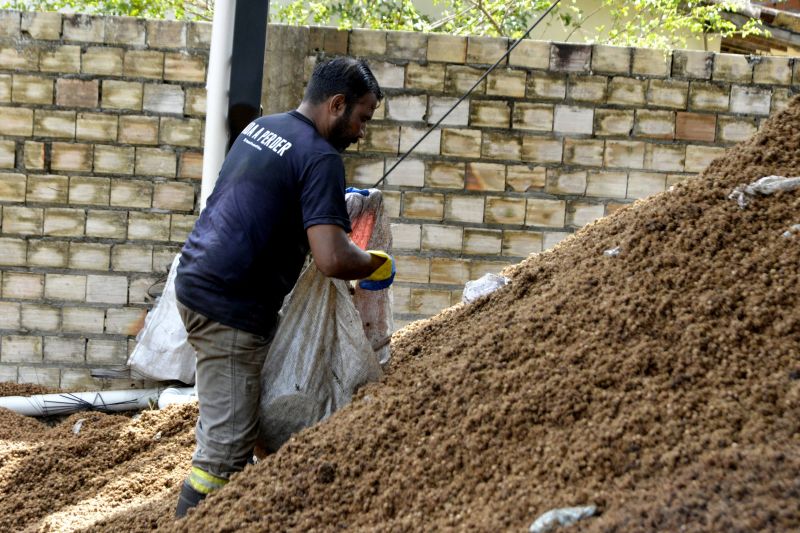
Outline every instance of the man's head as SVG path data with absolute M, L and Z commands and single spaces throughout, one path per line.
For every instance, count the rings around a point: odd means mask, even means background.
M 383 94 L 374 76 L 365 61 L 347 57 L 341 57 L 317 64 L 306 89 L 301 110 L 310 112 L 319 132 L 336 148 L 341 151 L 364 135 L 365 124 L 371 117 Z

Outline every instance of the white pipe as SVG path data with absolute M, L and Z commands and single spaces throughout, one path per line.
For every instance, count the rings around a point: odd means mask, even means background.
M 8 409 L 25 416 L 45 416 L 61 414 L 66 414 L 88 409 L 96 409 L 106 411 L 120 411 L 146 409 L 158 400 L 159 389 L 135 389 L 133 390 L 114 390 L 98 392 L 85 392 L 46 394 L 42 395 L 0 397 L 0 408 Z
M 207 103 L 200 206 L 200 210 L 204 209 L 207 200 L 213 190 L 225 156 L 229 133 L 227 123 L 227 109 L 228 105 L 235 10 L 236 0 L 222 0 L 215 3 L 206 87 L 207 91 Z
M 171 387 L 166 389 L 159 395 L 158 404 L 159 409 L 162 409 L 168 405 L 189 403 L 198 401 L 197 393 L 194 387 L 179 388 Z

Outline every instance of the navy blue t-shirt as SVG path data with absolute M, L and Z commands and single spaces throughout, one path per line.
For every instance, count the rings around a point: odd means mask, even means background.
M 234 142 L 222 166 L 217 183 L 183 248 L 176 280 L 177 299 L 185 306 L 222 324 L 261 335 L 268 335 L 274 327 L 282 301 L 295 284 L 309 249 L 306 228 L 319 224 L 336 224 L 349 233 L 351 229 L 345 201 L 345 176 L 343 162 L 337 150 L 318 134 L 312 122 L 296 111 L 259 118 L 248 125 Z

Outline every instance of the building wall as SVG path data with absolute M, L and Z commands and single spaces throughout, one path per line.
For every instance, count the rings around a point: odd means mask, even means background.
M 138 382 L 92 378 L 89 370 L 123 366 L 148 307 L 144 292 L 172 260 L 196 218 L 202 158 L 205 74 L 211 30 L 208 24 L 4 11 L 0 12 L 0 381 L 36 382 L 64 387 L 120 387 Z M 588 222 L 694 175 L 728 146 L 752 134 L 767 114 L 785 106 L 791 94 L 800 90 L 799 64 L 793 58 L 764 58 L 754 63 L 741 56 L 681 51 L 666 54 L 650 50 L 525 41 L 388 178 L 383 188 L 392 223 L 398 271 L 394 292 L 397 324 L 431 315 L 459 300 L 463 283 L 547 249 Z M 263 104 L 266 111 L 286 110 L 298 104 L 305 80 L 317 59 L 345 53 L 367 57 L 387 95 L 364 139 L 344 155 L 351 185 L 371 186 L 509 47 L 506 39 L 322 28 L 270 26 Z

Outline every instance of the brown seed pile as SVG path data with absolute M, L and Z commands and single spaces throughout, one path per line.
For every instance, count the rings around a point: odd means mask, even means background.
M 293 439 L 278 452 L 236 476 L 230 484 L 181 521 L 171 520 L 180 477 L 186 472 L 191 445 L 191 409 L 151 413 L 135 422 L 89 414 L 99 433 L 75 450 L 51 443 L 26 459 L 34 468 L 15 468 L 9 452 L 0 450 L 0 516 L 19 516 L 1 526 L 47 530 L 54 514 L 65 524 L 93 504 L 100 516 L 81 523 L 99 531 L 144 531 L 156 527 L 176 531 L 435 530 L 524 531 L 538 515 L 555 507 L 596 504 L 601 515 L 581 521 L 575 530 L 596 531 L 783 531 L 800 529 L 800 258 L 800 234 L 782 235 L 800 220 L 800 190 L 755 198 L 745 210 L 727 197 L 733 188 L 767 175 L 800 176 L 800 100 L 795 100 L 786 111 L 769 120 L 758 134 L 713 163 L 703 175 L 591 225 L 557 247 L 509 269 L 510 285 L 470 305 L 454 307 L 431 319 L 415 323 L 395 336 L 391 369 L 380 383 L 364 388 L 352 405 Z M 112 493 L 109 471 L 123 478 L 127 467 L 147 471 L 149 482 L 117 481 L 128 492 Z M 106 448 L 122 449 L 93 470 L 88 460 L 73 468 L 62 464 Z M 69 484 L 71 492 L 44 492 L 54 510 L 42 511 L 32 479 L 43 485 Z M 171 428 L 172 449 L 152 437 L 159 427 Z M 78 414 L 59 429 L 63 443 L 72 439 L 68 431 Z M 0 438 L 37 446 L 43 435 L 17 441 L 0 432 Z M 28 486 L 8 482 L 16 476 L 28 480 Z M 618 256 L 603 254 L 618 247 Z

